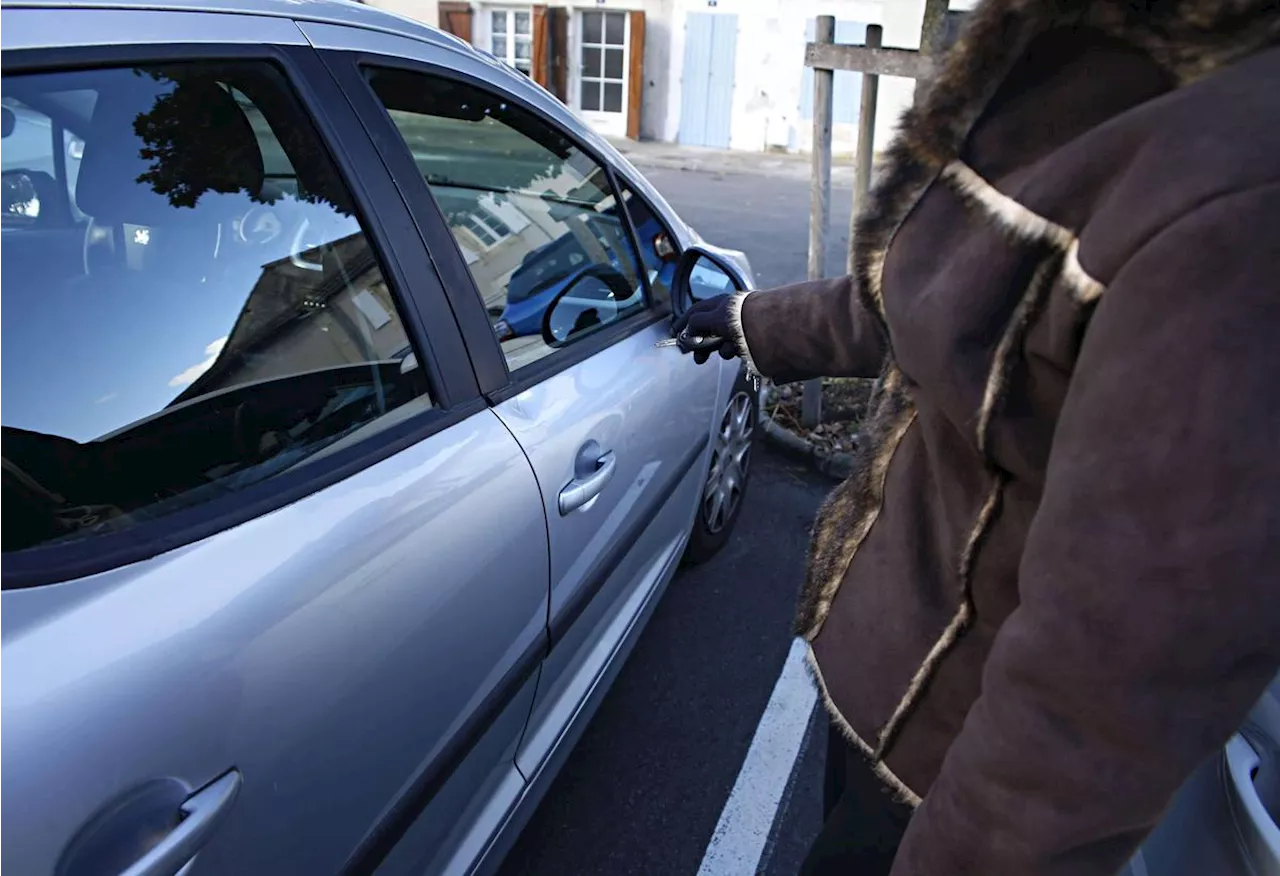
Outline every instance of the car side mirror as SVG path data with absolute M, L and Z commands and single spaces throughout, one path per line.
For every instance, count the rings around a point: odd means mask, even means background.
M 627 279 L 611 265 L 591 264 L 578 271 L 555 296 L 544 311 L 541 332 L 543 341 L 552 348 L 559 348 L 599 328 L 616 322 L 622 309 L 636 295 Z
M 742 272 L 726 255 L 695 245 L 685 250 L 678 260 L 672 284 L 672 294 L 673 306 L 677 316 L 682 315 L 689 307 L 698 302 L 750 289 L 751 285 Z

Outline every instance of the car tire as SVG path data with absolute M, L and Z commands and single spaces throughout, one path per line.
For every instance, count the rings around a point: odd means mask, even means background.
M 695 565 L 708 561 L 723 548 L 729 539 L 741 513 L 750 476 L 755 436 L 758 430 L 758 391 L 744 371 L 735 383 L 722 413 L 719 428 L 713 438 L 712 457 L 689 543 L 684 558 L 686 563 Z

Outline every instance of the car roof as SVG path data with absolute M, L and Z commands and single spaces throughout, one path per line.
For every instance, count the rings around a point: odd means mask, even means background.
M 256 15 L 349 26 L 390 33 L 485 57 L 490 57 L 464 40 L 409 17 L 349 0 L 18 0 L 10 2 L 5 1 L 3 8 L 33 7 L 44 8 L 174 11 Z

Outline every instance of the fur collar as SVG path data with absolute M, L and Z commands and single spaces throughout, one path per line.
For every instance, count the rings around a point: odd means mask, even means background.
M 1183 85 L 1203 77 L 1217 69 L 1280 40 L 1280 0 L 987 0 L 970 13 L 956 45 L 942 60 L 938 74 L 922 101 L 902 115 L 898 136 L 887 151 L 878 182 L 858 220 L 853 246 L 856 286 L 865 306 L 884 317 L 879 277 L 889 241 L 914 204 L 938 173 L 958 156 L 967 135 L 1008 73 L 1034 39 L 1058 27 L 1091 29 L 1142 50 Z

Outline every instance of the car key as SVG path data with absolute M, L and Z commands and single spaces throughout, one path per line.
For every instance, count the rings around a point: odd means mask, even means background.
M 666 347 L 677 346 L 681 352 L 686 354 L 698 351 L 708 351 L 717 350 L 723 342 L 722 338 L 714 336 L 691 335 L 687 328 L 674 337 L 656 342 L 655 347 Z

